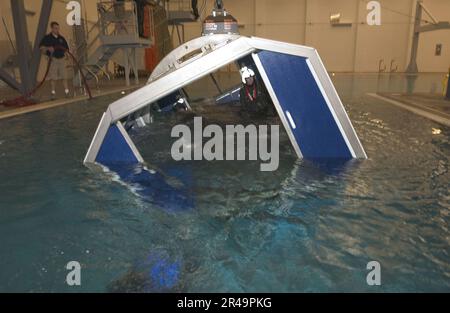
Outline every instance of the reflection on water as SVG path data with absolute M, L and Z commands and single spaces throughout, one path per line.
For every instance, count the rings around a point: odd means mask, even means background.
M 370 160 L 345 162 L 298 161 L 285 134 L 281 134 L 280 167 L 275 173 L 259 172 L 259 162 L 173 162 L 170 158 L 170 126 L 180 120 L 176 117 L 156 121 L 151 133 L 136 137 L 136 142 L 145 159 L 169 180 L 168 185 L 177 188 L 189 182 L 189 195 L 193 197 L 193 210 L 166 210 L 163 205 L 148 200 L 145 195 L 132 188 L 135 184 L 87 169 L 80 164 L 102 113 L 112 98 L 74 105 L 1 121 L 0 150 L 0 237 L 2 241 L 0 253 L 0 291 L 94 291 L 127 292 L 204 291 L 450 291 L 449 239 L 450 203 L 450 129 L 364 95 L 390 86 L 393 92 L 403 92 L 407 82 L 402 76 L 389 77 L 337 75 L 334 80 Z M 82 287 L 73 288 L 65 286 L 65 265 L 74 259 L 82 264 Z M 382 287 L 373 288 L 366 285 L 367 263 L 373 260 L 380 261 L 382 269 Z M 432 78 L 418 77 L 415 88 L 430 89 Z M 442 129 L 441 134 L 433 134 L 433 128 Z M 436 83 L 442 77 L 434 76 Z

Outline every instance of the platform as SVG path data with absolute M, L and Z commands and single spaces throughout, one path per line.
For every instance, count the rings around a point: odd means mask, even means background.
M 50 90 L 47 82 L 39 92 L 42 102 L 33 105 L 21 107 L 6 107 L 0 104 L 0 120 L 35 112 L 54 108 L 62 106 L 87 100 L 89 96 L 82 95 L 68 98 L 64 98 L 61 94 L 61 98 L 51 101 L 49 98 Z M 135 85 L 128 87 L 124 87 L 124 81 L 120 79 L 107 82 L 100 88 L 102 90 L 92 89 L 92 95 L 94 99 L 123 92 L 129 92 L 141 87 L 143 85 Z M 2 87 L 0 90 L 0 99 L 8 97 L 8 99 L 20 96 L 17 92 L 8 87 Z

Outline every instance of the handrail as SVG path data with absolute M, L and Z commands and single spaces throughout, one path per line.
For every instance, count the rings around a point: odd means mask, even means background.
M 138 36 L 139 33 L 137 19 L 137 6 L 135 2 L 129 0 L 121 2 L 111 1 L 102 1 L 97 4 L 99 16 L 99 21 L 101 24 L 101 32 L 105 35 L 109 35 L 108 30 L 109 26 L 114 23 L 120 23 L 126 22 L 128 27 L 129 24 L 134 28 L 133 33 Z M 107 13 L 111 13 L 112 10 L 116 11 L 117 8 L 123 8 L 123 12 L 119 12 L 125 14 L 131 12 L 133 16 L 131 25 L 129 20 L 122 20 L 120 16 L 117 16 L 117 11 L 116 14 L 117 19 L 105 20 L 101 17 Z M 128 32 L 127 28 L 124 29 Z
M 112 25 L 121 22 L 120 17 L 116 20 L 105 20 L 101 15 L 107 13 L 111 13 L 119 5 L 123 5 L 124 9 L 124 13 L 129 12 L 133 12 L 133 21 L 125 26 L 125 30 L 128 34 L 129 26 L 133 28 L 133 32 L 137 37 L 139 34 L 137 19 L 137 7 L 135 2 L 130 0 L 121 2 L 111 1 L 101 1 L 97 3 L 98 20 L 95 22 L 84 19 L 84 22 L 91 24 L 90 28 L 86 26 L 86 36 L 88 39 L 88 43 L 83 43 L 75 48 L 76 52 L 79 53 L 81 49 L 85 49 L 89 56 L 89 52 L 102 35 L 111 35 L 107 29 Z M 97 29 L 97 34 L 93 38 L 89 40 L 90 35 Z M 129 20 L 125 21 L 129 23 Z
M 380 72 L 378 73 L 382 73 L 386 71 L 386 65 L 384 63 L 384 59 L 380 59 L 379 62 L 378 67 L 379 67 L 378 71 Z M 381 66 L 384 65 L 384 68 Z
M 192 11 L 192 5 L 191 0 L 172 0 L 168 1 L 164 1 L 166 6 L 166 10 L 168 11 L 172 10 L 187 11 Z
M 391 73 L 396 72 L 397 72 L 398 68 L 398 65 L 395 66 L 395 69 L 393 65 L 395 64 L 395 59 L 392 59 L 391 62 L 390 67 L 390 71 Z

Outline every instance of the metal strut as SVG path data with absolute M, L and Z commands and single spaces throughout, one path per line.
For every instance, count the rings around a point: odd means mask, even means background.
M 418 72 L 417 58 L 419 45 L 420 33 L 438 30 L 445 29 L 450 29 L 450 22 L 446 22 L 438 21 L 424 5 L 423 1 L 419 0 L 417 3 L 415 18 L 414 31 L 410 60 L 409 64 L 406 70 L 407 73 L 411 73 L 413 74 Z M 424 12 L 429 16 L 433 23 L 426 25 L 421 25 L 423 12 Z

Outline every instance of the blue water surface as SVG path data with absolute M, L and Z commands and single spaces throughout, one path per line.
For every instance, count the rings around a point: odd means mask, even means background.
M 124 181 L 114 174 L 84 167 L 82 162 L 103 111 L 117 96 L 57 108 L 0 121 L 0 292 L 124 292 L 259 292 L 450 291 L 450 173 L 450 129 L 431 121 L 367 96 L 366 92 L 385 91 L 403 92 L 411 87 L 402 75 L 337 75 L 334 81 L 368 156 L 368 160 L 334 164 L 297 160 L 285 134 L 281 134 L 281 164 L 276 172 L 259 172 L 259 162 L 173 162 L 170 157 L 170 130 L 178 117 L 157 120 L 149 133 L 137 134 L 134 138 L 144 158 L 166 177 L 171 187 L 188 190 L 192 207 L 187 210 L 171 210 L 152 198 L 156 194 L 145 192 L 145 182 L 134 180 Z M 66 263 L 77 260 L 82 266 L 82 286 L 70 288 L 66 283 Z M 438 91 L 441 79 L 439 75 L 422 75 L 416 82 L 415 90 L 422 92 Z M 373 259 L 381 264 L 382 286 L 367 286 L 367 263 Z M 433 135 L 433 128 L 441 129 L 441 134 Z

